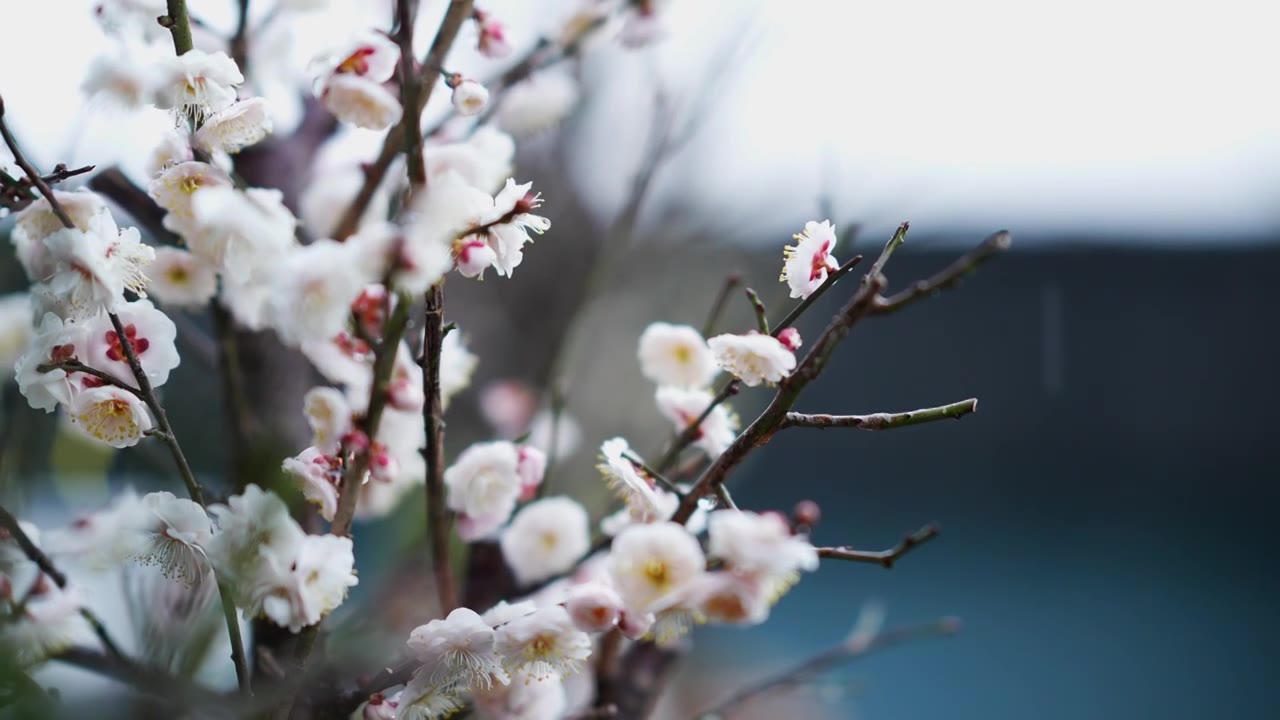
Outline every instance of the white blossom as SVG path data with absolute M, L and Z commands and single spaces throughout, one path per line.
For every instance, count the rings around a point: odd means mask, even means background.
M 284 206 L 282 191 L 265 188 L 249 188 L 242 191 L 226 185 L 199 190 L 191 198 L 191 222 L 184 235 L 192 252 L 236 280 L 243 280 L 253 275 L 276 272 L 295 246 L 296 217 Z
M 454 86 L 451 101 L 455 109 L 463 116 L 469 116 L 478 114 L 484 110 L 489 100 L 489 91 L 480 83 L 470 79 L 462 79 Z
M 518 618 L 531 614 L 538 609 L 538 605 L 531 601 L 526 600 L 512 603 L 502 600 L 481 615 L 482 619 L 492 627 L 498 627 Z
M 336 229 L 340 219 L 363 184 L 365 175 L 358 167 L 353 165 L 349 167 L 327 168 L 314 172 L 311 180 L 302 191 L 299 208 L 299 213 L 305 226 L 318 236 L 331 236 Z M 390 197 L 388 184 L 374 193 L 369 204 L 360 217 L 358 229 L 373 224 L 383 224 L 387 216 Z
M 89 220 L 87 232 L 74 228 L 62 228 L 43 239 L 54 272 L 45 279 L 37 298 L 46 301 L 46 309 L 54 311 L 67 319 L 80 319 L 92 316 L 102 309 L 111 310 L 121 303 L 126 289 L 143 296 L 147 281 L 143 268 L 154 258 L 154 250 L 141 243 L 140 234 L 136 228 L 119 229 L 108 211 L 102 209 Z
M 338 484 L 340 480 L 340 463 L 337 458 L 326 454 L 314 447 L 309 447 L 297 456 L 285 459 L 282 464 L 282 470 L 296 482 L 305 499 L 316 505 L 322 517 L 331 522 L 336 512 L 338 499 Z
M 153 179 L 148 188 L 148 194 L 157 204 L 170 213 L 165 219 L 165 227 L 175 232 L 186 235 L 193 230 L 193 196 L 200 190 L 215 187 L 232 187 L 232 182 L 225 172 L 210 164 L 198 161 L 189 161 L 170 166 Z
M 195 160 L 188 135 L 175 129 L 170 129 L 161 134 L 161 139 L 152 150 L 147 163 L 146 169 L 149 177 L 154 178 L 173 166 Z
M 272 132 L 273 125 L 266 101 L 260 96 L 239 101 L 209 116 L 192 136 L 191 145 L 208 153 L 235 153 L 246 147 L 256 144 Z
M 639 613 L 662 611 L 682 601 L 694 582 L 704 573 L 705 558 L 697 541 L 684 526 L 670 522 L 632 525 L 623 531 L 614 539 L 609 558 L 609 571 L 614 585 L 629 610 Z
M 563 607 L 557 605 L 542 608 L 533 613 L 513 620 L 499 627 L 497 631 L 497 648 L 509 673 L 524 671 L 533 679 L 547 678 L 553 675 L 569 675 L 577 672 L 591 655 L 592 647 L 590 637 L 575 626 L 572 619 Z
M 780 341 L 770 335 L 754 332 L 743 335 L 723 334 L 710 338 L 707 342 L 718 365 L 752 388 L 764 382 L 776 383 L 788 375 L 796 367 L 796 359 L 793 351 L 789 349 Z
M 638 354 L 642 373 L 649 379 L 657 384 L 691 388 L 700 388 L 708 386 L 720 371 L 706 341 L 698 330 L 689 325 L 675 325 L 663 322 L 653 322 L 643 331 L 639 340 Z
M 567 691 L 564 680 L 557 673 L 537 678 L 524 671 L 515 674 L 510 684 L 506 686 L 496 686 L 488 690 L 474 692 L 472 698 L 478 716 L 483 720 L 557 720 L 564 717 L 568 707 Z
M 580 94 L 577 81 L 568 73 L 558 70 L 543 70 L 508 88 L 504 93 L 495 115 L 496 122 L 502 129 L 514 135 L 524 137 L 538 134 L 554 127 L 564 120 L 578 103 Z
M 648 522 L 668 519 L 674 510 L 675 497 L 656 487 L 654 479 L 648 476 L 630 457 L 632 452 L 626 440 L 619 437 L 605 441 L 600 448 L 598 469 L 611 489 L 626 503 L 626 511 L 637 522 Z
M 201 119 L 210 114 L 225 109 L 235 101 L 236 95 L 235 87 L 244 82 L 244 78 L 236 64 L 226 53 L 220 51 L 210 54 L 200 50 L 190 50 L 185 53 L 166 58 L 158 69 L 159 82 L 154 99 L 155 105 L 163 109 L 174 109 L 184 114 L 191 113 Z
M 493 14 L 476 8 L 473 12 L 479 31 L 479 37 L 477 43 L 477 49 L 483 56 L 493 59 L 499 59 L 508 55 L 512 49 L 506 39 L 505 27 Z
M 459 515 L 459 534 L 468 541 L 487 536 L 508 520 L 521 493 L 521 483 L 518 471 L 519 455 L 516 446 L 509 442 L 496 441 L 474 444 L 464 450 L 444 473 L 444 482 L 447 488 L 447 505 Z
M 370 281 L 356 247 L 330 240 L 319 240 L 309 245 L 297 248 L 287 256 L 279 269 L 279 275 L 269 299 L 269 310 L 274 328 L 284 341 L 291 344 L 329 339 L 345 329 L 349 321 L 352 303 Z
M 116 313 L 126 337 L 121 339 L 107 314 L 100 314 L 82 323 L 86 333 L 84 354 L 80 357 L 86 364 L 132 385 L 137 384 L 123 345 L 127 340 L 144 373 L 153 387 L 160 387 L 166 383 L 172 370 L 179 365 L 180 359 L 176 346 L 177 329 L 172 320 L 147 300 L 138 300 L 120 305 Z
M 588 632 L 603 632 L 616 625 L 623 611 L 622 599 L 612 587 L 602 582 L 586 582 L 574 586 L 569 590 L 564 606 L 579 629 Z
M 14 370 L 19 389 L 32 407 L 50 412 L 59 404 L 69 402 L 74 386 L 66 371 L 59 369 L 41 372 L 38 366 L 65 362 L 85 353 L 87 339 L 83 326 L 71 323 L 65 323 L 54 313 L 46 313 L 43 318 L 24 354 L 16 362 Z
M 121 531 L 131 538 L 127 541 L 131 547 L 130 557 L 140 564 L 158 566 L 164 576 L 176 580 L 189 587 L 200 583 L 208 568 L 204 550 L 212 537 L 211 521 L 203 508 L 189 499 L 179 498 L 168 492 L 155 492 L 143 497 L 134 515 L 124 523 L 129 529 Z
M 312 445 L 326 453 L 336 453 L 344 436 L 353 429 L 353 413 L 344 393 L 334 388 L 322 386 L 317 386 L 309 390 L 303 397 L 303 411 L 313 434 Z
M 710 392 L 703 390 L 690 390 L 667 386 L 657 388 L 655 399 L 660 412 L 673 423 L 677 432 L 682 432 L 700 418 L 715 397 Z M 738 420 L 723 403 L 719 403 L 699 425 L 694 444 L 713 458 L 718 457 L 736 438 Z
M 149 294 L 165 306 L 194 308 L 203 307 L 217 293 L 217 276 L 212 266 L 190 252 L 176 247 L 161 247 L 155 249 L 155 258 L 148 268 Z
M 85 436 L 117 448 L 130 447 L 138 443 L 153 426 L 153 421 L 143 401 L 130 392 L 111 385 L 83 389 L 73 395 L 67 409 L 71 426 Z
M 693 588 L 689 604 L 710 622 L 744 625 L 757 625 L 767 620 L 772 602 L 771 594 L 767 585 L 752 578 L 747 578 L 728 572 L 712 572 L 704 575 Z
M 521 500 L 529 500 L 536 496 L 537 491 L 543 482 L 547 464 L 547 456 L 543 451 L 531 445 L 523 445 L 518 448 L 517 474 L 520 480 L 521 488 Z
M 806 539 L 793 535 L 788 522 L 781 514 L 731 510 L 720 510 L 711 513 L 708 522 L 708 554 L 724 561 L 727 568 L 742 575 L 772 578 L 790 576 L 801 570 L 812 571 L 818 566 L 818 557 L 815 549 Z
M 429 675 L 428 681 L 435 686 L 457 686 L 463 688 L 490 688 L 495 682 L 504 685 L 510 680 L 496 653 L 496 632 L 477 613 L 467 608 L 458 608 L 451 611 L 446 619 L 436 619 L 413 630 L 407 642 L 410 651 L 422 665 L 418 672 Z
M 15 252 L 29 279 L 35 282 L 45 281 L 56 269 L 43 241 L 51 235 L 64 229 L 64 224 L 51 207 L 48 200 L 42 196 L 13 216 L 15 221 L 10 238 L 15 247 Z M 92 220 L 102 213 L 108 211 L 105 202 L 95 193 L 84 191 L 69 192 L 54 190 L 54 197 L 77 230 L 88 233 Z
M 515 144 L 510 135 L 490 125 L 483 125 L 463 141 L 445 143 L 433 142 L 427 144 L 424 149 L 424 156 L 429 178 L 429 185 L 451 173 L 456 173 L 469 185 L 485 192 L 489 192 L 500 187 L 513 171 Z
M 527 585 L 570 570 L 590 548 L 590 520 L 584 508 L 575 500 L 565 497 L 550 497 L 535 501 L 523 507 L 514 517 L 500 539 L 504 559 L 521 585 Z
M 259 592 L 258 584 L 271 580 L 281 567 L 287 569 L 296 557 L 304 537 L 301 527 L 293 520 L 285 503 L 274 493 L 264 491 L 256 485 L 248 485 L 242 494 L 230 497 L 225 505 L 210 505 L 209 510 L 219 528 L 206 551 L 220 579 L 228 583 L 232 590 L 236 604 L 255 616 L 261 611 L 264 598 Z
M 551 227 L 548 218 L 531 213 L 542 204 L 539 195 L 530 192 L 533 183 L 518 184 L 509 177 L 505 186 L 494 198 L 493 224 L 489 229 L 489 241 L 497 256 L 494 266 L 499 275 L 510 276 L 523 259 L 522 245 L 531 241 L 529 231 L 541 234 Z
M 22 579 L 24 587 L 33 589 L 21 615 L 0 624 L 0 646 L 6 647 L 6 653 L 20 666 L 33 665 L 70 647 L 94 644 L 95 638 L 81 611 L 85 606 L 85 596 L 78 587 L 70 585 L 61 589 L 46 576 Z
M 617 629 L 626 637 L 633 640 L 639 640 L 649 635 L 656 621 L 656 615 L 651 612 L 642 613 L 630 611 L 624 609 L 618 621 Z
M 440 371 L 440 388 L 442 405 L 447 408 L 451 398 L 469 386 L 472 375 L 478 363 L 478 357 L 467 349 L 461 332 L 455 330 L 445 336 L 441 346 Z
M 262 614 L 278 625 L 296 633 L 303 627 L 313 625 L 342 603 L 349 588 L 359 583 L 354 571 L 354 557 L 350 538 L 327 534 L 303 536 L 294 555 L 264 554 L 268 570 L 256 576 L 252 592 L 260 601 Z
M 790 288 L 790 298 L 807 298 L 826 281 L 829 272 L 839 267 L 838 261 L 830 255 L 836 241 L 835 229 L 829 221 L 818 222 L 808 221 L 803 232 L 793 235 L 798 244 L 784 248 L 784 263 L 780 280 L 787 282 Z
M 98 55 L 89 65 L 86 75 L 80 87 L 85 95 L 95 99 L 105 99 L 112 105 L 128 110 L 134 110 L 151 105 L 157 85 L 163 79 L 158 72 L 158 55 L 147 45 L 129 40 L 111 44 L 109 51 Z
M 331 77 L 324 86 L 321 97 L 326 108 L 342 121 L 364 129 L 383 130 L 399 122 L 403 114 L 403 109 L 397 97 L 380 83 L 352 74 L 339 74 Z
M 315 66 L 324 72 L 339 75 L 357 76 L 380 84 L 391 79 L 400 60 L 400 49 L 396 42 L 379 32 L 361 32 L 347 42 L 315 61 Z
M 437 686 L 430 683 L 427 675 L 417 674 L 397 696 L 396 720 L 444 720 L 452 716 L 465 705 L 463 701 L 454 693 L 452 688 Z

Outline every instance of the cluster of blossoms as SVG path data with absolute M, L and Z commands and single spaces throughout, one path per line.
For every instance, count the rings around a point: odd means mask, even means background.
M 817 568 L 817 552 L 804 536 L 794 534 L 787 520 L 780 515 L 728 510 L 712 511 L 706 521 L 705 547 L 690 527 L 670 522 L 641 523 L 627 528 L 614 538 L 611 549 L 587 557 L 587 514 L 575 501 L 559 497 L 533 501 L 520 510 L 503 535 L 501 548 L 519 581 L 558 578 L 515 603 L 501 603 L 481 614 L 463 607 L 413 630 L 406 644 L 420 667 L 403 689 L 389 696 L 377 696 L 366 705 L 365 718 L 441 718 L 470 699 L 486 718 L 556 718 L 590 700 L 590 690 L 563 682 L 584 668 L 600 635 L 615 630 L 631 640 L 675 641 L 696 621 L 751 625 L 766 621 L 771 605 L 805 572 Z

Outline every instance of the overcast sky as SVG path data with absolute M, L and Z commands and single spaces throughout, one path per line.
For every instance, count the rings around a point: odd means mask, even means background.
M 1273 37 L 1280 20 L 1276 4 L 1251 0 L 1221 0 L 1212 4 L 1155 0 L 869 2 L 861 0 L 672 0 L 668 37 L 661 46 L 638 52 L 597 52 L 585 72 L 596 84 L 574 169 L 603 214 L 617 201 L 644 135 L 655 79 L 680 99 L 707 91 L 701 70 L 739 35 L 742 52 L 731 71 L 716 82 L 701 134 L 668 169 L 658 197 L 773 227 L 817 212 L 816 199 L 826 187 L 834 192 L 839 219 L 857 217 L 873 232 L 907 218 L 921 231 L 1013 227 L 1024 237 L 1107 235 L 1137 242 L 1194 238 L 1226 243 L 1280 237 L 1280 100 L 1275 77 L 1280 55 Z M 123 124 L 83 114 L 76 86 L 99 41 L 84 0 L 24 4 L 6 15 L 5 58 L 39 57 L 39 63 L 0 62 L 0 82 L 15 123 L 41 157 L 94 162 L 107 152 L 96 139 L 120 135 Z M 485 6 L 511 19 L 516 43 L 530 42 L 570 1 L 491 0 Z M 336 17 L 314 19 L 306 41 L 316 45 L 352 26 Z M 435 22 L 445 2 L 424 0 L 423 25 Z M 467 64 L 464 50 L 452 64 L 482 73 L 481 63 Z M 218 0 L 203 0 L 193 6 L 215 16 Z

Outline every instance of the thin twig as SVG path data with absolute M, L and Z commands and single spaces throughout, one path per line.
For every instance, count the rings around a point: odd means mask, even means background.
M 426 445 L 423 451 L 426 468 L 426 520 L 429 534 L 430 556 L 441 616 L 446 615 L 456 607 L 457 599 L 449 551 L 450 514 L 445 502 L 443 472 L 445 466 L 443 436 L 444 430 L 440 375 L 443 338 L 444 293 L 442 283 L 436 283 L 426 294 L 424 315 L 423 378 L 425 399 L 423 409 L 426 432 Z
M 377 159 L 365 167 L 365 179 L 356 196 L 343 214 L 332 234 L 335 239 L 342 240 L 354 233 L 392 163 L 398 154 L 404 150 L 402 142 L 405 132 L 409 129 L 420 130 L 409 125 L 409 111 L 400 123 L 389 131 Z M 422 92 L 417 95 L 417 113 L 412 113 L 417 119 L 428 102 L 440 78 L 441 67 L 463 24 L 470 17 L 473 7 L 473 0 L 451 0 L 450 4 L 429 50 L 421 65 L 421 82 Z
M 75 228 L 74 223 L 57 201 L 50 187 L 36 168 L 28 161 L 4 120 L 5 114 L 5 104 L 2 96 L 0 96 L 0 135 L 13 157 L 15 162 L 25 173 L 29 182 L 36 187 L 49 203 L 52 210 L 66 228 Z
M 752 307 L 756 319 L 758 331 L 763 334 L 770 334 L 769 324 L 767 317 L 767 311 L 763 302 L 754 289 L 750 288 L 746 288 L 745 292 L 746 296 Z
M 957 419 L 976 411 L 977 400 L 973 398 L 941 406 L 896 413 L 878 413 L 862 415 L 842 415 L 787 413 L 779 427 L 784 428 L 791 427 L 832 428 L 854 428 L 871 431 L 877 431 L 904 427 L 946 419 Z
M 732 273 L 726 277 L 725 281 L 714 301 L 702 328 L 703 337 L 709 337 L 714 331 L 733 291 L 741 284 L 742 278 L 739 273 Z
M 841 665 L 854 661 L 875 651 L 921 639 L 955 634 L 959 629 L 958 619 L 948 617 L 924 624 L 900 628 L 879 633 L 868 641 L 854 642 L 857 638 L 853 636 L 785 671 L 737 691 L 713 707 L 695 716 L 699 720 L 719 720 L 726 717 L 730 710 L 771 691 L 804 683 Z
M 654 479 L 654 481 L 665 489 L 678 497 L 682 497 L 682 493 L 678 487 L 661 473 L 647 465 L 639 456 L 632 453 L 628 453 L 625 458 L 634 464 L 634 465 Z
M 1012 241 L 1011 233 L 1003 230 L 991 235 L 981 244 L 930 278 L 914 283 L 909 287 L 878 302 L 873 311 L 877 314 L 887 314 L 901 309 L 917 300 L 927 297 L 938 291 L 949 288 L 961 281 L 965 276 L 983 262 L 1000 252 L 1009 248 Z
M 69 374 L 75 372 L 79 372 L 93 377 L 107 384 L 125 390 L 142 400 L 142 394 L 138 389 L 105 372 L 86 365 L 78 360 L 73 359 L 62 362 L 41 364 L 37 366 L 37 372 L 45 373 L 55 370 L 62 370 Z
M 880 565 L 888 570 L 905 554 L 939 536 L 940 528 L 935 523 L 925 526 L 906 536 L 894 547 L 881 551 L 862 551 L 846 546 L 817 548 L 819 557 Z
M 68 582 L 66 575 L 54 565 L 52 561 L 30 538 L 23 530 L 17 519 L 4 507 L 0 505 L 0 526 L 17 544 L 27 558 L 33 563 L 61 589 L 65 589 Z M 110 636 L 101 620 L 87 608 L 81 608 L 81 614 L 90 625 L 106 651 L 115 658 L 123 657 L 119 647 Z
M 863 255 L 857 255 L 828 275 L 827 279 L 806 298 L 802 299 L 783 319 L 773 325 L 773 331 L 775 335 L 790 326 L 815 302 L 828 290 L 832 287 L 846 274 L 861 262 Z
M 396 0 L 395 11 L 397 27 L 395 38 L 400 48 L 401 102 L 404 109 L 404 116 L 401 125 L 404 135 L 404 150 L 407 160 L 407 170 L 411 194 L 426 184 L 426 173 L 421 126 L 421 116 L 425 103 L 418 102 L 423 80 L 416 71 L 413 39 L 417 0 Z

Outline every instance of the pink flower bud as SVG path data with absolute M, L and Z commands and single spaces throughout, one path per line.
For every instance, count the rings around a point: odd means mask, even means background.
M 624 636 L 633 640 L 639 640 L 648 634 L 656 620 L 655 614 L 651 613 L 639 614 L 624 610 L 619 618 L 617 626 Z
M 779 341 L 788 349 L 794 352 L 801 346 L 802 342 L 799 332 L 793 327 L 788 327 L 781 331 L 777 336 Z
M 517 467 L 516 471 L 521 483 L 521 500 L 531 500 L 536 494 L 537 489 L 543 481 L 547 462 L 546 454 L 534 446 L 521 446 L 519 450 Z
M 393 382 L 388 389 L 388 401 L 391 407 L 402 412 L 414 412 L 422 409 L 425 402 L 425 397 L 421 385 L 411 379 L 405 378 Z
M 592 582 L 578 585 L 572 588 L 565 606 L 577 627 L 584 632 L 603 632 L 613 627 L 622 615 L 621 599 L 615 591 L 607 585 Z

